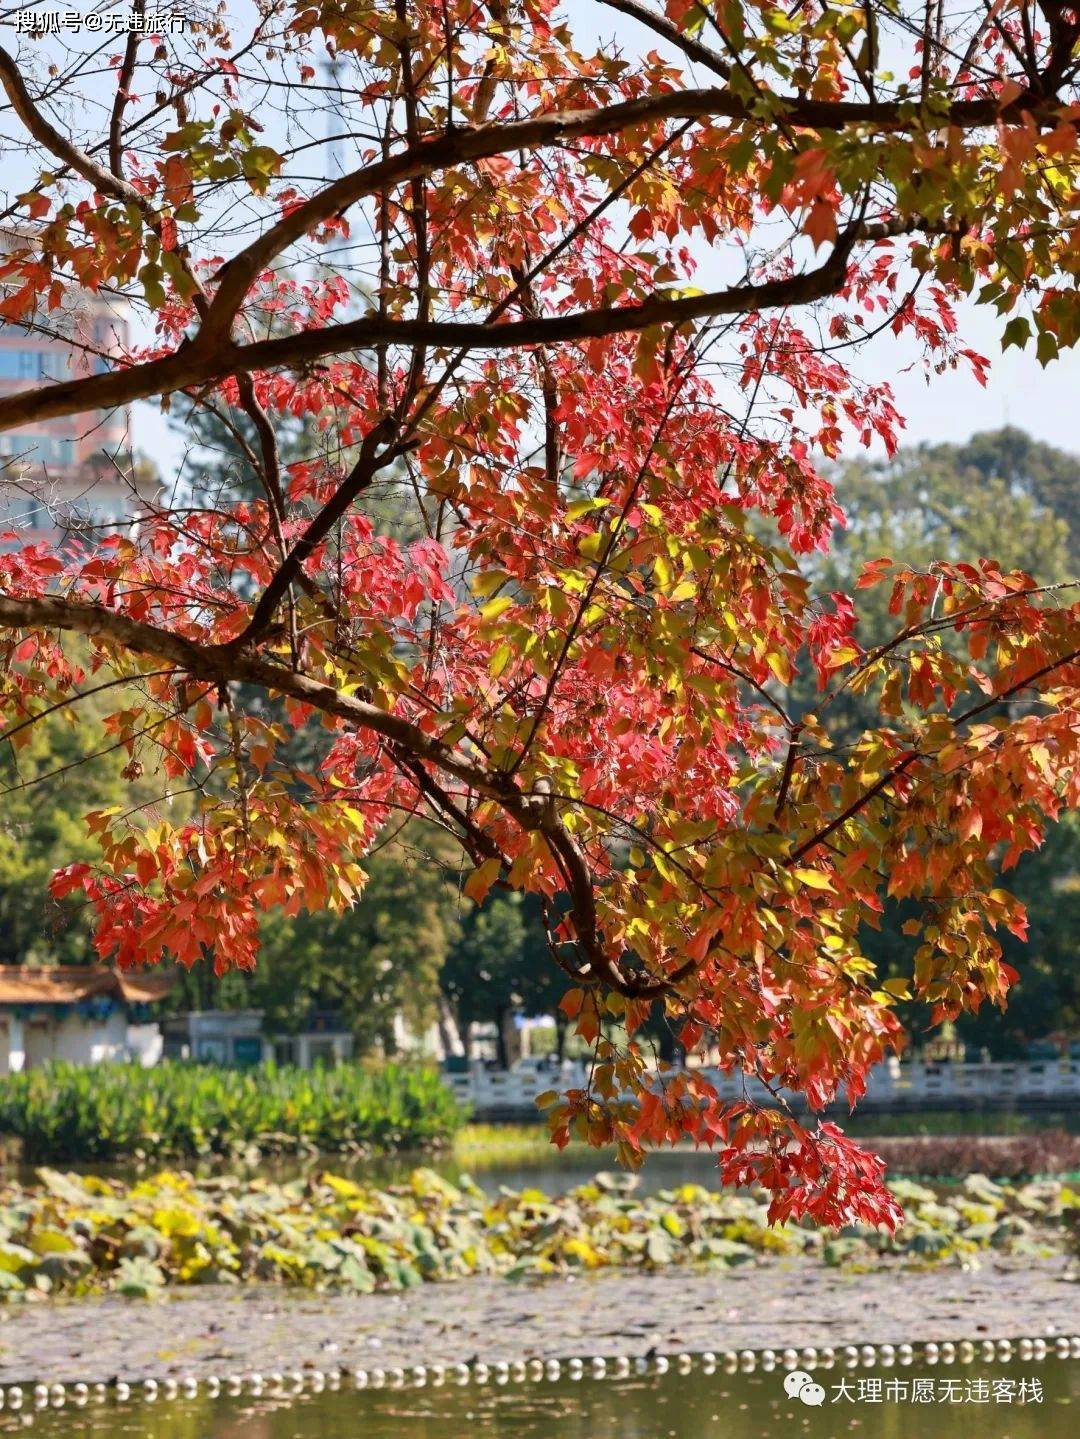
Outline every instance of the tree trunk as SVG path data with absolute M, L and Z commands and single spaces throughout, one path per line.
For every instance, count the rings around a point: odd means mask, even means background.
M 457 1020 L 445 996 L 440 994 L 438 1000 L 438 1028 L 440 1041 L 445 1057 L 463 1057 L 467 1052 Z
M 508 1006 L 499 1008 L 496 1015 L 497 1062 L 501 1069 L 509 1069 L 520 1057 L 521 1050 L 519 1033 L 513 1021 L 513 1010 Z
M 564 1062 L 568 1029 L 568 1021 L 564 1012 L 557 1008 L 554 1012 L 556 1039 L 555 1054 L 560 1065 Z

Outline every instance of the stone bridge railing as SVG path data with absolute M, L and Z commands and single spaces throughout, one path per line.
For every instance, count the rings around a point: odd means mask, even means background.
M 872 1072 L 860 1111 L 1035 1107 L 1068 1108 L 1080 1102 L 1080 1058 L 1020 1062 L 938 1063 L 914 1061 L 881 1065 Z M 585 1070 L 579 1063 L 545 1067 L 527 1062 L 509 1071 L 496 1071 L 475 1064 L 468 1073 L 443 1075 L 445 1080 L 463 1102 L 467 1102 L 478 1119 L 536 1114 L 535 1097 L 546 1091 L 580 1087 L 585 1083 Z M 724 1099 L 745 1096 L 764 1103 L 774 1102 L 766 1089 L 756 1080 L 707 1068 L 701 1071 Z M 794 1105 L 801 1103 L 800 1096 L 787 1096 Z

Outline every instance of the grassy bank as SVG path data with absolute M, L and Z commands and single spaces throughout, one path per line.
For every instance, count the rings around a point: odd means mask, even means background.
M 951 1128 L 939 1133 L 913 1133 L 901 1136 L 870 1132 L 864 1122 L 861 1143 L 886 1160 L 889 1174 L 923 1178 L 960 1179 L 977 1172 L 996 1179 L 1022 1180 L 1030 1177 L 1080 1174 L 1080 1136 L 1059 1128 L 998 1134 L 954 1132 Z M 455 1135 L 452 1157 L 465 1168 L 479 1173 L 492 1167 L 572 1164 L 579 1157 L 594 1168 L 602 1167 L 604 1155 L 577 1143 L 560 1154 L 552 1148 L 547 1129 L 539 1124 L 467 1124 Z
M 171 1285 L 257 1283 L 366 1292 L 487 1274 L 518 1278 L 608 1268 L 729 1267 L 800 1254 L 832 1266 L 978 1264 L 980 1254 L 1047 1255 L 1064 1250 L 1080 1208 L 1080 1195 L 1056 1182 L 1021 1187 L 996 1185 L 984 1176 L 971 1176 L 946 1204 L 931 1190 L 899 1180 L 893 1188 L 906 1207 L 907 1222 L 895 1237 L 854 1226 L 836 1235 L 808 1226 L 768 1227 L 760 1195 L 711 1192 L 692 1184 L 644 1198 L 632 1193 L 632 1180 L 602 1177 L 554 1200 L 535 1189 L 486 1197 L 468 1183 L 453 1187 L 429 1170 L 415 1170 L 406 1184 L 380 1191 L 325 1172 L 287 1184 L 229 1178 L 196 1181 L 188 1174 L 164 1172 L 132 1185 L 43 1169 L 36 1186 L 0 1189 L 0 1293 L 12 1298 L 109 1291 L 144 1297 Z
M 0 1136 L 15 1140 L 26 1163 L 91 1163 L 144 1158 L 197 1158 L 256 1150 L 264 1154 L 371 1150 L 423 1149 L 447 1144 L 465 1117 L 433 1068 L 387 1065 L 373 1069 L 353 1065 L 308 1071 L 270 1067 L 242 1070 L 187 1064 L 162 1064 L 147 1070 L 135 1065 L 75 1066 L 61 1063 L 0 1079 Z

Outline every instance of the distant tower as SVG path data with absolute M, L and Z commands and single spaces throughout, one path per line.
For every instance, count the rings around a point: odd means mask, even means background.
M 344 69 L 341 59 L 336 55 L 324 62 L 323 71 L 327 88 L 328 103 L 326 114 L 325 144 L 323 148 L 326 182 L 333 182 L 345 174 L 347 169 L 346 143 L 342 137 L 347 128 L 347 118 L 342 101 L 341 91 Z M 330 271 L 347 271 L 349 242 L 339 233 L 335 233 L 316 258 L 313 268 L 316 275 Z
M 324 64 L 329 97 L 326 139 L 326 158 L 327 180 L 334 180 L 345 173 L 344 143 L 340 137 L 345 127 L 346 120 L 341 101 L 342 62 L 336 54 Z

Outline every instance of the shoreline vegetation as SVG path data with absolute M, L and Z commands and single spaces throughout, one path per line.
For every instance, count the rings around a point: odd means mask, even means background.
M 711 1191 L 690 1183 L 642 1197 L 630 1175 L 604 1175 L 554 1198 L 535 1188 L 486 1195 L 468 1179 L 455 1186 L 428 1168 L 414 1170 L 405 1184 L 377 1189 L 325 1171 L 285 1183 L 231 1176 L 203 1179 L 168 1170 L 132 1183 L 42 1168 L 33 1186 L 9 1185 L 0 1190 L 0 1297 L 14 1300 L 110 1293 L 142 1298 L 191 1286 L 268 1285 L 317 1292 L 400 1290 L 477 1275 L 519 1280 L 616 1270 L 731 1269 L 795 1257 L 835 1268 L 870 1272 L 883 1266 L 972 1268 L 991 1258 L 1045 1259 L 1075 1248 L 1080 1212 L 1080 1191 L 1056 1180 L 1009 1186 L 972 1174 L 948 1197 L 913 1181 L 895 1180 L 890 1188 L 906 1210 L 906 1222 L 894 1236 L 859 1224 L 825 1232 L 808 1221 L 770 1228 L 762 1193 Z
M 861 1117 L 860 1141 L 885 1160 L 889 1175 L 936 1181 L 954 1181 L 979 1172 L 993 1179 L 1016 1180 L 1071 1176 L 1080 1180 L 1080 1136 L 1058 1126 L 1011 1133 L 969 1133 L 958 1127 L 972 1120 L 972 1115 L 943 1113 L 923 1116 L 890 1116 Z M 552 1149 L 546 1129 L 539 1125 L 466 1123 L 454 1138 L 448 1155 L 465 1169 L 479 1173 L 490 1167 L 536 1165 L 538 1169 L 568 1164 L 587 1155 L 595 1156 L 597 1169 L 603 1168 L 603 1153 L 575 1143 L 560 1153 Z M 874 1133 L 871 1126 L 901 1130 L 910 1126 L 918 1119 L 942 1129 L 940 1133 Z M 1008 1114 L 1003 1121 L 1017 1118 Z
M 451 1177 L 508 1167 L 551 1172 L 565 1168 L 604 1167 L 605 1154 L 576 1141 L 561 1153 L 553 1148 L 539 1114 L 535 1123 L 473 1123 L 430 1064 L 351 1065 L 309 1071 L 268 1066 L 243 1071 L 202 1064 L 166 1063 L 150 1068 L 117 1064 L 89 1068 L 62 1063 L 0 1078 L 0 1174 L 41 1165 L 112 1167 L 129 1175 L 169 1161 L 205 1171 L 272 1169 L 275 1163 L 316 1165 L 321 1157 L 350 1171 L 372 1159 L 375 1179 L 397 1179 L 402 1171 L 387 1163 L 379 1173 L 379 1158 L 399 1165 L 435 1160 Z M 1045 1119 L 1012 1112 L 946 1112 L 851 1116 L 844 1126 L 884 1159 L 890 1175 L 949 1182 L 975 1172 L 1006 1181 L 1080 1174 L 1080 1134 L 1067 1131 L 1056 1114 Z
M 347 1153 L 357 1154 L 445 1148 L 464 1122 L 466 1114 L 432 1067 L 405 1064 L 351 1065 L 306 1071 L 269 1065 L 244 1070 L 189 1063 L 163 1063 L 147 1069 L 133 1063 L 84 1067 L 61 1062 L 0 1079 L 0 1138 L 17 1148 L 20 1163 L 104 1163 L 129 1160 L 235 1158 L 249 1152 L 255 1157 L 288 1154 Z

